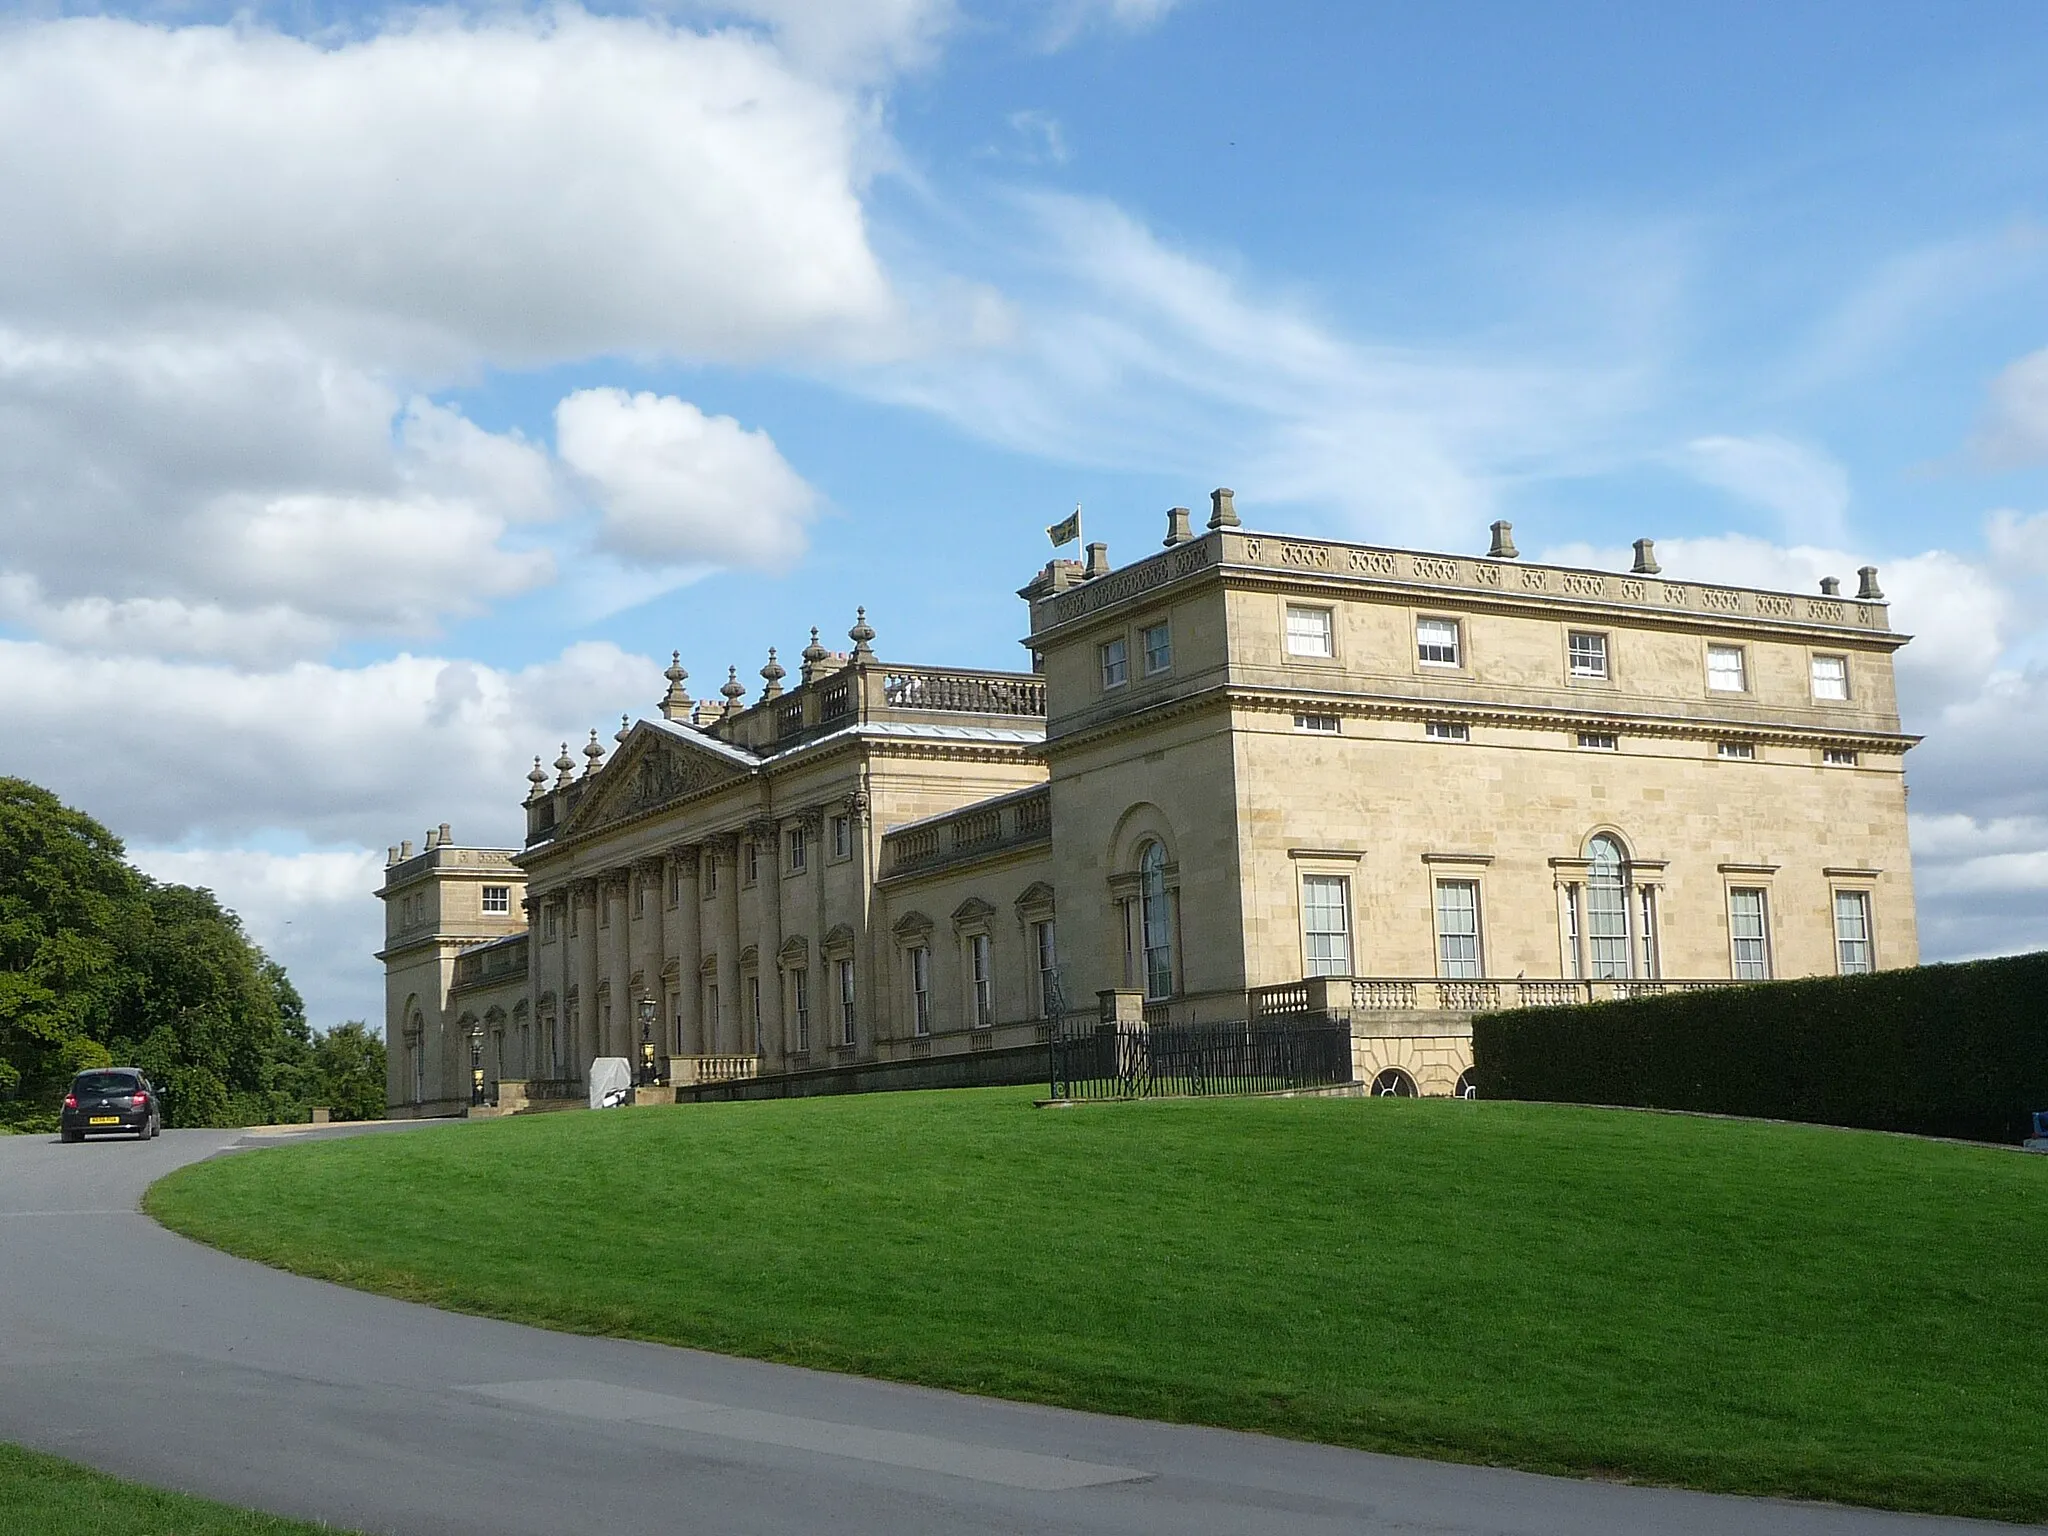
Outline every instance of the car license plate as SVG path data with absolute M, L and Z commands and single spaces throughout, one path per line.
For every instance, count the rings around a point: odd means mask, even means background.
M 95 1116 L 89 1118 L 88 1123 L 93 1126 L 116 1125 L 121 1124 L 119 1116 Z

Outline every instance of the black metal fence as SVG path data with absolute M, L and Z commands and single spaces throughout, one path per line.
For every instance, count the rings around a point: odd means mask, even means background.
M 1348 1084 L 1354 1080 L 1349 1024 L 1299 1017 L 1280 1022 L 1167 1025 L 1097 1025 L 1055 1032 L 1050 1043 L 1050 1086 L 1053 1099 L 1099 1099 L 1256 1093 Z

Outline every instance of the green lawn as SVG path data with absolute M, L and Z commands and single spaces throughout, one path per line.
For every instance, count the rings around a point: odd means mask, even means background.
M 1021 1089 L 562 1114 L 246 1153 L 180 1170 L 153 1188 L 147 1209 L 172 1227 L 240 1254 L 355 1285 L 489 1315 L 1067 1405 L 1447 1458 L 2022 1520 L 2048 1517 L 2048 1157 L 1826 1129 L 1536 1105 L 1399 1100 L 1240 1099 L 1035 1110 Z
M 331 1536 L 334 1528 L 261 1515 L 180 1494 L 165 1492 L 109 1477 L 67 1461 L 0 1444 L 0 1530 L 22 1536 L 314 1536 L 317 1532 Z

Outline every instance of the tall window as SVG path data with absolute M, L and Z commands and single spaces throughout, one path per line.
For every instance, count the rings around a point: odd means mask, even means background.
M 1148 842 L 1141 852 L 1139 910 L 1146 997 L 1160 1000 L 1172 996 L 1174 982 L 1173 927 L 1164 875 L 1166 859 L 1163 847 L 1155 842 Z
M 702 877 L 703 894 L 706 900 L 717 894 L 719 880 L 719 862 L 716 856 L 706 854 L 702 867 Z
M 831 821 L 832 856 L 836 859 L 841 859 L 851 856 L 851 815 L 840 814 L 833 817 Z
M 1333 611 L 1328 608 L 1289 605 L 1286 614 L 1286 651 L 1291 656 L 1331 657 L 1333 653 Z
M 1440 976 L 1453 979 L 1476 978 L 1483 974 L 1480 949 L 1478 883 L 1471 880 L 1441 880 L 1436 883 L 1436 910 Z
M 1139 633 L 1143 655 L 1144 672 L 1148 677 L 1171 669 L 1172 655 L 1170 626 L 1163 622 L 1145 628 Z
M 787 834 L 787 847 L 788 869 L 792 872 L 802 872 L 806 869 L 808 854 L 807 828 L 800 824 L 790 828 Z
M 646 887 L 646 881 L 636 873 L 629 876 L 632 893 L 632 910 L 635 917 L 644 916 Z
M 1605 680 L 1609 676 L 1607 635 L 1603 633 L 1573 631 L 1568 636 L 1569 668 L 1572 677 Z
M 1432 666 L 1459 667 L 1460 663 L 1459 626 L 1455 620 L 1431 618 L 1417 620 L 1417 637 L 1418 659 L 1421 664 Z
M 1126 640 L 1120 636 L 1101 645 L 1099 651 L 1102 685 L 1106 689 L 1124 685 L 1128 676 L 1128 650 Z
M 482 891 L 482 910 L 487 914 L 504 914 L 509 912 L 509 886 L 483 886 Z
M 1348 914 L 1348 879 L 1341 876 L 1304 874 L 1302 890 L 1306 974 L 1310 976 L 1348 976 L 1353 973 Z
M 1567 884 L 1564 888 L 1564 913 L 1566 932 L 1566 945 L 1570 976 L 1574 979 L 1582 978 L 1584 970 L 1582 935 L 1581 887 L 1576 884 Z
M 839 1000 L 840 1030 L 840 1043 L 843 1047 L 856 1045 L 855 984 L 854 961 L 849 958 L 836 961 L 835 967 Z
M 743 883 L 751 886 L 757 882 L 759 870 L 758 865 L 759 860 L 758 845 L 754 840 L 749 839 L 743 843 L 742 858 L 744 872 Z
M 548 901 L 543 908 L 543 921 L 544 941 L 551 942 L 556 941 L 558 930 L 558 910 L 556 902 Z
M 976 1028 L 990 1028 L 994 1022 L 992 983 L 992 956 L 990 935 L 983 933 L 969 936 L 970 964 L 973 988 L 974 1024 Z
M 754 1054 L 763 1054 L 763 1015 L 761 981 L 757 974 L 747 978 L 749 1011 Z
M 704 1022 L 705 1046 L 707 1053 L 716 1054 L 721 1029 L 720 1008 L 720 992 L 716 980 L 706 981 Z
M 1038 979 L 1039 1014 L 1041 1018 L 1053 1018 L 1059 994 L 1054 923 L 1049 919 L 1031 924 Z
M 1645 886 L 1639 890 L 1638 927 L 1640 973 L 1643 977 L 1655 979 L 1661 975 L 1659 952 L 1659 929 L 1657 913 L 1657 892 L 1653 887 Z
M 810 1045 L 810 1016 L 808 992 L 808 972 L 801 968 L 790 970 L 792 1011 L 795 1025 L 795 1049 L 799 1052 L 808 1052 Z
M 929 948 L 920 944 L 909 951 L 911 982 L 914 1007 L 914 1035 L 929 1036 L 931 1029 L 931 1006 Z
M 1811 663 L 1812 697 L 1818 701 L 1845 701 L 1849 698 L 1847 657 L 1836 655 L 1813 656 Z
M 1842 974 L 1866 973 L 1874 969 L 1870 925 L 1869 893 L 1858 890 L 1836 890 L 1833 901 L 1838 970 Z
M 1712 645 L 1707 650 L 1707 683 L 1711 691 L 1747 692 L 1745 657 L 1741 647 Z
M 1739 980 L 1763 980 L 1769 978 L 1770 970 L 1768 947 L 1766 893 L 1761 889 L 1737 888 L 1729 892 L 1734 977 Z
M 1589 846 L 1590 865 L 1587 881 L 1587 934 L 1591 976 L 1596 979 L 1626 978 L 1631 974 L 1628 905 L 1628 883 L 1623 851 L 1613 838 L 1603 835 L 1594 838 Z

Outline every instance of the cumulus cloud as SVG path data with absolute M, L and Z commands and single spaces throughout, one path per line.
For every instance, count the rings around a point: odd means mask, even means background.
M 893 296 L 867 238 L 859 196 L 874 133 L 856 100 L 796 73 L 772 46 L 742 32 L 696 33 L 641 18 L 600 18 L 572 9 L 467 22 L 432 14 L 392 30 L 326 47 L 255 26 L 163 28 L 99 16 L 19 25 L 0 33 L 0 156 L 0 312 L 85 334 L 117 327 L 204 327 L 212 315 L 274 315 L 334 352 L 430 367 L 529 364 L 618 352 L 746 359 L 841 345 L 889 323 Z
M 607 389 L 580 390 L 561 401 L 556 410 L 557 447 L 562 460 L 585 479 L 602 511 L 601 546 L 619 556 L 660 567 L 701 563 L 783 569 L 802 553 L 817 494 L 785 461 L 766 432 L 746 430 L 730 416 L 707 416 L 693 404 L 674 397 Z
M 1990 383 L 1985 412 L 1973 444 L 1980 458 L 2000 468 L 2048 461 L 2048 348 L 2022 357 L 2005 368 Z
M 1799 541 L 1839 540 L 1845 531 L 1850 492 L 1847 471 L 1824 451 L 1772 435 L 1751 436 L 1704 436 L 1689 442 L 1678 463 L 1699 479 L 1778 515 L 1783 536 Z

